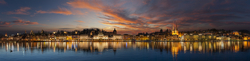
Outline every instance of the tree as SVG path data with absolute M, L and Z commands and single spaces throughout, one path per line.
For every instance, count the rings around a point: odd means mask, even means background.
M 168 29 L 164 32 L 169 32 Z

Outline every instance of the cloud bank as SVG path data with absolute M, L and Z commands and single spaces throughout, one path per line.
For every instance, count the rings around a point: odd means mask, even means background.
M 212 28 L 224 28 L 234 26 L 234 27 L 238 27 L 243 29 L 242 25 L 243 26 L 247 25 L 247 27 L 250 27 L 249 21 L 250 17 L 246 15 L 250 14 L 250 8 L 246 6 L 250 6 L 250 1 L 244 0 L 190 0 L 139 0 L 133 1 L 129 0 L 123 1 L 125 0 L 107 0 L 103 1 L 99 0 L 74 0 L 66 3 L 72 7 L 72 8 L 83 9 L 87 9 L 91 11 L 98 12 L 102 13 L 102 15 L 98 17 L 102 19 L 100 23 L 108 25 L 115 27 L 119 26 L 120 29 L 133 30 L 131 31 L 141 30 L 141 32 L 149 32 L 158 30 L 163 29 L 171 29 L 172 25 L 174 25 L 175 20 L 178 24 L 180 30 L 185 30 L 190 29 L 194 30 Z M 226 28 L 229 29 L 231 28 Z

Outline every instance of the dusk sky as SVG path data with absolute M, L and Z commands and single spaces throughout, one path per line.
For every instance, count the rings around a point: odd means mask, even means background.
M 139 32 L 153 32 L 158 31 L 161 29 L 165 30 L 167 29 L 171 29 L 174 21 L 178 22 L 178 29 L 181 31 L 201 30 L 214 28 L 218 29 L 233 30 L 239 30 L 243 29 L 250 30 L 250 0 L 0 0 L 0 34 L 8 33 L 9 34 L 18 32 L 23 33 L 26 29 L 28 33 L 31 29 L 35 32 L 43 30 L 51 32 L 59 30 L 73 31 L 74 30 L 81 30 L 85 28 L 97 28 L 106 30 L 111 31 L 115 28 L 117 29 L 118 33 L 122 34 L 126 33 L 131 34 L 136 34 Z

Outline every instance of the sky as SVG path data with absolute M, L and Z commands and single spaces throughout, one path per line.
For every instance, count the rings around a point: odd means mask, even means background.
M 22 34 L 25 30 L 28 32 L 32 30 L 36 32 L 43 30 L 50 32 L 61 30 L 69 31 L 78 30 L 82 30 L 86 28 L 98 28 L 103 29 L 108 31 L 112 31 L 115 27 L 119 34 L 136 34 L 139 32 L 149 32 L 147 33 L 168 29 L 172 29 L 172 25 L 176 24 L 172 22 L 176 22 L 179 31 L 183 31 L 202 30 L 214 28 L 218 29 L 233 30 L 240 30 L 244 29 L 246 30 L 250 30 L 250 0 L 0 0 L 0 34 L 6 34 L 4 33 L 13 34 L 18 32 Z

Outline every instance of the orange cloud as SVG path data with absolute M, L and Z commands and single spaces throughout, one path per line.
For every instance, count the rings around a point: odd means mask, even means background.
M 75 15 L 84 15 L 88 13 L 89 12 L 83 12 L 79 10 L 72 9 L 72 14 Z
M 76 22 L 85 23 L 85 22 L 80 20 L 76 20 Z
M 104 12 L 104 15 L 107 15 L 113 18 L 114 19 L 116 20 L 111 20 L 115 22 L 120 22 L 133 23 L 137 23 L 137 21 L 132 19 L 133 20 L 128 20 L 130 19 L 126 18 L 119 16 L 119 14 L 112 12 Z
M 38 13 L 42 13 L 40 14 L 49 13 L 62 14 L 65 15 L 71 15 L 73 13 L 71 11 L 65 8 L 62 8 L 58 7 L 60 8 L 56 10 L 46 11 L 44 11 L 40 10 L 35 12 Z
M 104 2 L 97 0 L 74 0 L 66 3 L 68 4 L 74 8 L 87 9 L 94 11 L 100 12 L 105 16 L 103 17 L 98 17 L 104 20 L 99 22 L 106 25 L 117 26 L 123 26 L 118 29 L 134 30 L 149 30 L 144 32 L 150 32 L 154 30 L 159 30 L 161 28 L 166 28 L 166 23 L 158 24 L 154 23 L 154 25 L 149 25 L 147 22 L 152 19 L 153 20 L 161 20 L 158 18 L 154 18 L 154 16 L 150 16 L 138 14 L 132 13 L 132 15 L 130 15 L 130 12 L 126 11 L 125 8 L 121 7 L 123 6 L 121 5 L 126 3 L 116 3 L 118 4 L 117 6 L 115 2 L 114 5 L 110 6 L 109 4 L 104 4 Z M 163 17 L 168 16 L 166 15 L 158 15 L 158 17 Z M 148 23 L 152 23 L 154 22 L 150 22 Z M 163 24 L 165 25 L 162 25 Z M 155 27 L 156 26 L 158 27 Z
M 116 23 L 104 22 L 100 22 L 103 24 L 108 25 L 112 25 L 110 26 L 115 25 L 117 25 L 126 27 L 135 29 L 139 29 L 138 28 L 131 26 L 133 25 L 129 25 L 122 23 Z
M 117 22 L 135 23 L 136 23 L 140 22 L 132 18 L 124 17 L 125 16 L 120 14 L 120 13 L 124 12 L 118 9 L 113 9 L 105 5 L 104 5 L 102 1 L 94 0 L 87 1 L 85 0 L 75 0 L 73 1 L 67 2 L 67 4 L 68 4 L 74 8 L 81 8 L 93 10 L 101 12 L 106 16 L 111 17 L 113 18 L 108 20 L 112 21 Z
M 29 7 L 19 7 L 21 8 L 14 11 L 10 11 L 6 13 L 9 14 L 17 14 L 28 15 L 29 13 L 30 12 L 26 12 L 32 8 Z

